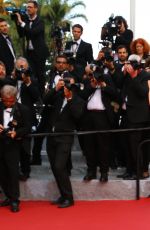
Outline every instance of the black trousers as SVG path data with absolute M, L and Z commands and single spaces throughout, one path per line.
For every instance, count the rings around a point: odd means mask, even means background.
M 39 89 L 41 96 L 42 97 L 44 93 L 45 87 L 45 78 L 44 74 L 45 70 L 45 65 L 46 59 L 42 57 L 37 56 L 37 55 L 34 50 L 30 51 L 31 50 L 27 50 L 27 52 L 26 57 L 29 62 L 30 66 L 32 69 L 35 79 L 37 79 L 38 83 Z
M 10 200 L 14 201 L 19 199 L 20 192 L 19 191 L 19 164 L 20 146 L 20 141 L 15 141 L 11 140 L 9 141 L 3 140 L 5 141 L 0 141 L 0 183 L 3 190 L 7 198 L 8 197 Z
M 47 140 L 47 152 L 49 160 L 51 165 L 52 171 L 56 180 L 57 185 L 61 195 L 64 199 L 73 200 L 73 195 L 72 188 L 68 172 L 67 167 L 67 163 L 70 156 L 71 146 L 72 148 L 72 143 L 60 142 L 59 143 L 55 137 L 48 137 Z
M 100 168 L 100 172 L 103 173 L 107 173 L 109 169 L 109 158 L 111 146 L 110 145 L 110 135 L 108 134 L 103 134 L 95 133 L 97 134 L 93 134 L 85 135 L 84 138 L 85 143 L 84 145 L 86 161 L 87 161 L 88 172 L 92 172 L 90 173 L 96 174 L 97 166 L 101 167 Z M 84 129 L 88 131 L 103 130 L 105 130 L 110 129 L 110 125 L 105 111 L 87 111 L 84 122 Z
M 139 143 L 144 140 L 149 139 L 149 131 L 134 131 L 136 132 L 131 132 L 128 134 L 128 138 L 129 150 L 127 154 L 127 171 L 130 173 L 136 173 L 137 157 L 137 152 Z M 148 145 L 144 145 L 142 151 L 144 151 L 144 152 L 140 159 L 140 166 L 141 174 L 146 171 L 148 171 L 149 159 L 149 143 Z M 142 128 L 150 126 L 148 122 L 142 123 L 132 123 L 128 121 L 127 126 L 127 128 Z
M 24 140 L 22 142 L 20 152 L 20 168 L 22 173 L 28 176 L 30 175 L 31 168 L 30 165 L 30 161 L 31 153 L 30 155 L 31 149 L 31 138 L 24 138 Z

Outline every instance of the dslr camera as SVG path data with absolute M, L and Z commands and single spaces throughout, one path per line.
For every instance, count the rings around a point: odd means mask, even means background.
M 23 73 L 25 77 L 31 76 L 31 72 L 30 68 L 26 69 L 24 67 L 20 67 L 20 68 L 15 70 L 15 75 L 17 79 L 18 80 L 22 80 L 22 75 Z
M 108 22 L 106 22 L 103 26 L 101 32 L 101 40 L 103 40 L 102 42 L 98 42 L 105 46 L 110 48 L 113 47 L 115 41 L 114 40 L 114 36 L 115 36 L 119 33 L 121 25 L 122 25 L 122 22 L 124 22 L 124 18 L 122 16 L 118 16 L 114 17 L 114 14 L 113 14 L 109 17 Z
M 89 74 L 89 79 L 95 78 L 98 82 L 103 81 L 104 77 L 104 70 L 103 66 L 94 64 L 92 64 L 94 63 L 90 64 L 90 69 L 91 69 L 93 73 L 91 74 Z
M 143 69 L 145 68 L 145 61 L 144 60 L 140 62 L 139 62 L 135 60 L 130 60 L 126 61 L 126 64 L 128 64 L 132 65 L 132 66 L 134 70 Z
M 3 136 L 6 137 L 7 137 L 9 132 L 15 130 L 15 129 L 17 125 L 17 121 L 15 120 L 11 120 L 13 121 L 9 121 L 8 126 L 8 128 L 4 128 L 3 132 L 2 133 Z

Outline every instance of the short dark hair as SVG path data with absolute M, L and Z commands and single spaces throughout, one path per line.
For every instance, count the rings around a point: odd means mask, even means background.
M 38 2 L 34 0 L 28 0 L 27 4 L 28 3 L 33 3 L 34 5 L 34 7 L 38 8 L 39 6 Z
M 73 29 L 76 27 L 80 29 L 81 31 L 82 32 L 83 32 L 83 28 L 80 24 L 76 24 L 72 26 L 72 30 Z
M 122 21 L 125 27 L 126 30 L 128 27 L 128 25 L 126 19 L 121 16 L 116 16 L 114 20 L 115 22 L 119 21 L 118 22 L 120 21 L 121 23 Z
M 124 48 L 128 54 L 128 52 L 127 47 L 124 45 L 119 45 L 117 48 L 116 52 L 118 53 L 119 50 Z
M 57 56 L 56 55 L 55 62 L 56 60 L 56 63 L 58 58 L 62 58 L 66 59 L 67 64 L 68 63 L 68 59 L 66 55 L 62 54 L 61 54 Z
M 5 22 L 7 21 L 3 18 L 0 18 L 0 22 Z

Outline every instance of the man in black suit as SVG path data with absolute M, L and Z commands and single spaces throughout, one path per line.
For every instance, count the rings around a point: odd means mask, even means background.
M 74 136 L 66 133 L 71 132 L 76 129 L 76 120 L 83 114 L 85 104 L 83 100 L 75 94 L 73 90 L 72 90 L 74 86 L 66 85 L 64 80 L 59 80 L 55 87 L 48 92 L 45 97 L 44 101 L 46 104 L 49 103 L 52 105 L 52 109 L 51 114 L 49 121 L 49 131 L 57 134 L 57 132 L 65 132 L 66 135 L 48 136 L 47 141 L 47 152 L 53 173 L 55 177 L 58 188 L 61 196 L 56 200 L 51 203 L 58 205 L 59 208 L 65 208 L 70 206 L 74 204 L 71 184 L 68 173 L 67 167 L 67 163 L 70 156 L 71 149 L 73 142 Z M 72 81 L 70 78 L 70 82 Z
M 31 120 L 32 124 L 32 130 L 34 131 L 36 130 L 37 122 L 38 124 L 36 117 L 36 110 L 34 105 L 38 100 L 40 96 L 38 88 L 36 83 L 32 77 L 32 73 L 27 60 L 23 57 L 18 57 L 15 64 L 15 69 L 13 74 L 11 78 L 12 82 L 12 84 L 16 86 L 18 90 L 17 97 L 17 101 L 26 106 L 30 109 Z M 21 147 L 20 158 L 20 167 L 21 171 L 20 176 L 20 180 L 25 181 L 29 178 L 31 169 L 30 170 L 30 166 L 31 138 L 27 137 L 23 139 Z
M 8 37 L 9 29 L 8 24 L 6 20 L 2 18 L 0 18 L 0 61 L 1 61 L 5 64 L 6 70 L 6 75 L 9 76 L 10 76 L 14 68 L 15 56 L 15 52 L 13 46 L 13 45 L 9 36 Z
M 22 18 L 19 13 L 16 13 L 17 17 L 17 19 L 16 23 L 18 32 L 20 37 L 26 37 L 27 44 L 26 51 L 26 56 L 28 60 L 34 74 L 34 77 L 37 78 L 41 95 L 42 96 L 44 92 L 45 80 L 44 75 L 45 67 L 45 63 L 46 59 L 49 55 L 48 47 L 46 46 L 44 34 L 44 24 L 43 22 L 37 14 L 38 10 L 38 5 L 37 1 L 28 1 L 27 6 L 27 12 L 28 16 L 23 19 Z
M 148 95 L 149 95 L 149 89 L 148 82 L 150 78 L 150 74 L 141 68 L 140 63 L 140 59 L 138 55 L 130 55 L 128 61 L 124 66 L 124 75 L 120 75 L 120 79 L 123 83 L 122 96 L 122 107 L 124 111 L 124 117 L 126 128 L 141 128 L 148 127 L 150 123 L 150 115 Z M 127 153 L 127 169 L 126 174 L 122 175 L 123 179 L 135 179 L 136 170 L 137 152 L 138 146 L 141 141 L 147 138 L 148 133 L 144 131 L 138 132 L 128 132 L 128 142 L 129 150 Z M 142 157 L 140 164 L 140 173 L 141 178 L 146 178 L 145 174 L 147 173 L 148 178 L 148 165 L 149 163 L 146 145 L 143 149 L 145 152 Z
M 93 53 L 92 46 L 91 44 L 86 42 L 81 39 L 81 36 L 83 32 L 83 27 L 79 24 L 75 24 L 72 28 L 73 40 L 66 43 L 65 51 L 70 50 L 73 54 L 74 59 L 75 57 L 75 68 L 79 71 L 80 69 L 80 74 L 81 80 L 85 69 L 85 66 L 93 61 Z
M 108 130 L 112 128 L 114 124 L 114 109 L 111 102 L 115 99 L 117 94 L 111 78 L 108 74 L 103 74 L 103 69 L 96 67 L 96 69 L 85 69 L 88 70 L 89 74 L 90 81 L 88 86 L 80 93 L 87 101 L 87 108 L 83 117 L 82 121 L 82 125 L 83 129 L 87 131 L 104 130 Z M 89 181 L 96 178 L 97 174 L 97 166 L 99 166 L 101 175 L 99 180 L 102 182 L 108 182 L 109 161 L 109 157 L 111 148 L 110 143 L 110 137 L 109 133 L 97 133 L 95 134 L 84 135 L 84 153 L 86 158 L 87 164 L 87 173 L 84 178 L 85 181 Z
M 6 196 L 6 199 L 0 203 L 0 207 L 6 206 L 10 206 L 11 212 L 18 212 L 19 210 L 19 162 L 20 146 L 24 136 L 30 132 L 30 112 L 28 108 L 16 102 L 17 89 L 14 87 L 9 85 L 5 85 L 1 90 L 1 97 L 2 101 L 0 105 L 0 183 L 4 192 Z
M 66 76 L 66 75 L 72 77 L 76 82 L 76 75 L 75 78 L 69 70 L 68 71 L 68 66 L 69 66 L 67 57 L 64 55 L 58 55 L 55 59 L 54 67 L 53 68 L 50 72 L 49 76 L 49 80 L 48 85 L 46 90 L 49 90 L 55 88 L 59 80 Z M 42 145 L 44 138 L 45 137 L 35 137 L 34 139 L 34 143 L 32 151 L 33 155 L 32 154 L 32 159 L 31 164 L 36 165 L 36 164 L 40 164 L 42 163 L 41 154 Z M 43 132 L 47 132 L 47 122 L 48 118 L 50 115 L 51 109 L 50 105 L 46 106 L 45 106 L 42 112 L 42 117 L 40 122 L 37 128 L 37 132 L 41 133 Z M 71 168 L 71 165 L 68 167 Z

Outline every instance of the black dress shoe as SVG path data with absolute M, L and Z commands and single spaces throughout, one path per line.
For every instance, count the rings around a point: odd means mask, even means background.
M 106 173 L 101 173 L 100 182 L 107 182 L 108 180 L 108 174 Z
M 132 173 L 124 172 L 126 173 L 122 174 L 122 178 L 126 180 L 127 179 L 132 177 Z
M 89 181 L 93 179 L 96 179 L 96 175 L 94 174 L 87 173 L 84 177 L 83 180 L 85 181 Z
M 63 197 L 59 197 L 58 199 L 51 201 L 51 204 L 54 205 L 58 205 L 63 203 L 65 199 Z
M 13 212 L 19 212 L 20 211 L 19 204 L 21 202 L 17 201 L 12 201 L 10 204 L 10 210 Z
M 71 201 L 66 199 L 67 200 L 64 200 L 60 205 L 59 203 L 58 208 L 66 208 L 74 205 L 74 201 L 72 199 Z
M 10 199 L 6 198 L 8 199 L 6 199 L 0 203 L 0 207 L 9 206 L 10 204 Z
M 26 180 L 30 177 L 29 174 L 20 174 L 19 177 L 20 182 L 21 181 L 25 181 L 23 182 L 28 181 Z

